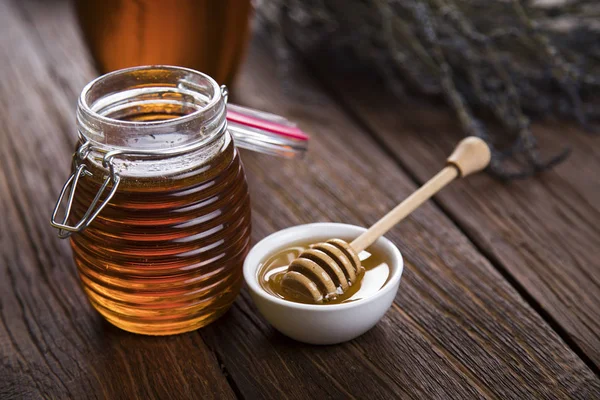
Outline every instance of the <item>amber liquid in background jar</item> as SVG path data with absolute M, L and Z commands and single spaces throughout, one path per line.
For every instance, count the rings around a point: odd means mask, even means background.
M 203 102 L 220 94 L 218 85 L 207 77 L 185 70 L 148 67 L 139 71 L 125 71 L 99 78 L 85 89 L 83 96 L 100 105 L 97 111 L 86 111 L 79 102 L 77 127 L 95 141 L 91 145 L 105 152 L 117 148 L 160 151 L 179 141 L 201 147 L 189 153 L 138 158 L 123 154 L 116 157 L 115 165 L 120 181 L 114 196 L 87 228 L 69 237 L 83 287 L 93 306 L 111 323 L 127 331 L 153 335 L 174 334 L 193 330 L 206 325 L 220 316 L 231 306 L 241 287 L 243 260 L 248 250 L 250 237 L 250 205 L 247 185 L 239 154 L 229 133 L 223 130 L 214 130 L 199 117 L 176 118 L 194 112 L 195 108 L 206 110 L 206 117 L 223 127 L 225 109 L 223 100 L 204 108 Z M 79 178 L 71 215 L 71 224 L 80 221 L 99 190 L 109 170 L 101 165 L 103 153 L 93 150 L 100 155 L 86 157 L 83 162 L 92 175 Z M 206 92 L 193 100 L 189 93 L 193 86 Z M 193 81 L 186 95 L 178 92 L 181 85 Z M 178 124 L 159 127 L 153 126 L 160 121 Z M 135 126 L 121 126 L 119 121 L 136 122 Z M 107 122 L 98 118 L 97 113 L 113 119 Z
M 249 0 L 76 0 L 76 7 L 80 25 L 92 55 L 101 71 L 106 72 L 133 66 L 158 64 L 183 66 L 206 73 L 222 84 L 230 84 L 243 57 L 250 33 L 249 26 L 252 8 Z

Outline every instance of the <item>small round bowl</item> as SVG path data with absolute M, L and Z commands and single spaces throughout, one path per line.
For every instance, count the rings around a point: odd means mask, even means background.
M 391 269 L 387 283 L 376 293 L 366 298 L 347 303 L 328 305 L 316 305 L 296 303 L 278 298 L 268 293 L 260 286 L 258 278 L 258 269 L 267 257 L 296 243 L 309 241 L 320 242 L 332 238 L 340 238 L 350 242 L 367 229 L 358 226 L 336 223 L 314 223 L 291 227 L 272 234 L 262 240 L 252 248 L 245 260 L 243 268 L 244 277 L 256 306 L 267 321 L 283 334 L 299 341 L 312 344 L 335 344 L 354 339 L 372 328 L 382 317 L 392 304 L 399 286 L 403 268 L 403 260 L 400 252 L 394 244 L 384 237 L 377 240 L 370 248 L 383 254 Z

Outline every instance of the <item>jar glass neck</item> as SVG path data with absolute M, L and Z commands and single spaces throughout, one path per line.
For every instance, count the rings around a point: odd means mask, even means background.
M 166 66 L 145 66 L 121 70 L 101 76 L 90 83 L 83 90 L 79 99 L 77 111 L 77 123 L 80 134 L 94 147 L 109 150 L 153 151 L 200 145 L 203 142 L 210 143 L 216 136 L 224 134 L 226 125 L 226 100 L 218 84 L 209 76 L 196 71 L 180 67 Z

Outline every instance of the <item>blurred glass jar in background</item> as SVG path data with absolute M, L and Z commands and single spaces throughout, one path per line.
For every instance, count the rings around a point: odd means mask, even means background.
M 251 0 L 76 0 L 76 7 L 80 25 L 92 55 L 99 69 L 103 73 L 134 66 L 160 64 L 188 67 L 210 75 L 220 84 L 230 84 L 242 60 L 250 34 L 249 26 L 252 9 Z

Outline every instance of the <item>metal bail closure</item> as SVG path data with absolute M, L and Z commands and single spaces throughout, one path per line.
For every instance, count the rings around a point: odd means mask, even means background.
M 106 177 L 101 187 L 87 210 L 79 222 L 75 225 L 68 225 L 67 222 L 69 218 L 79 179 L 83 176 L 90 176 L 93 174 L 87 170 L 85 164 L 82 163 L 90 152 L 90 142 L 84 142 L 73 156 L 75 169 L 64 184 L 52 214 L 51 221 L 51 225 L 59 230 L 58 235 L 61 238 L 67 238 L 74 233 L 82 231 L 91 224 L 91 223 L 108 203 L 115 194 L 120 182 L 120 177 L 116 174 L 112 160 L 113 155 L 107 153 L 103 160 L 103 166 L 109 170 L 109 174 Z M 57 222 L 57 215 L 64 198 L 68 190 L 69 193 L 64 216 L 61 222 Z M 113 186 L 105 199 L 98 205 L 99 200 L 112 180 Z
M 229 103 L 228 102 L 228 97 L 229 91 L 226 85 L 221 85 L 220 88 L 222 97 L 223 97 L 225 104 Z

